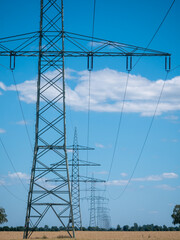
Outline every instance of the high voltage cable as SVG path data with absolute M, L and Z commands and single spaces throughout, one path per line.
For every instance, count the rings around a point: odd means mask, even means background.
M 122 197 L 122 196 L 126 190 L 131 181 L 137 167 L 139 163 L 143 152 L 149 136 L 154 120 L 158 109 L 159 104 L 161 100 L 162 95 L 164 90 L 165 85 L 168 75 L 169 72 L 167 72 L 166 76 L 161 89 L 160 94 L 158 98 L 158 99 L 154 113 L 149 126 L 148 130 L 146 134 L 146 136 L 141 148 L 140 152 L 135 165 L 131 175 L 126 185 L 121 193 L 118 197 L 113 200 L 115 200 L 121 197 Z
M 88 89 L 89 89 L 88 96 L 88 115 L 87 130 L 87 147 L 89 147 L 89 138 L 90 122 L 90 110 L 91 104 L 90 106 L 91 102 L 91 74 L 92 68 L 89 72 L 89 82 L 88 80 L 89 84 Z M 95 24 L 95 20 L 96 4 L 96 0 L 94 0 L 93 15 L 93 19 L 92 32 L 92 36 L 91 51 L 92 53 L 93 48 L 94 34 Z M 89 161 L 89 152 L 87 149 L 87 161 Z M 88 174 L 88 165 L 86 168 L 86 178 Z
M 109 180 L 112 168 L 112 167 L 114 160 L 116 150 L 119 136 L 119 134 L 121 127 L 122 123 L 122 119 L 123 113 L 125 102 L 127 92 L 129 77 L 130 72 L 128 72 L 127 78 L 126 82 L 125 89 L 123 97 L 121 110 L 119 118 L 118 127 L 116 135 L 115 144 L 114 146 L 112 158 L 110 166 L 109 173 L 107 178 L 107 182 Z
M 15 87 L 16 93 L 17 95 L 20 108 L 24 123 L 27 135 L 31 150 L 33 153 L 33 148 L 32 143 L 31 141 L 29 132 L 27 126 L 27 121 L 26 121 L 24 113 L 20 99 L 20 98 L 18 90 L 17 85 L 14 74 L 13 70 L 12 70 L 4 65 L 2 64 L 0 64 L 0 66 L 1 66 L 6 69 L 10 71 L 11 71 Z
M 9 68 L 4 65 L 0 63 L 0 67 L 1 66 L 6 69 L 9 70 L 11 70 Z
M 19 176 L 13 163 L 11 159 L 5 146 L 1 138 L 0 137 L 0 142 L 2 146 L 7 157 L 7 158 L 11 164 L 12 167 L 15 173 L 23 186 L 26 191 L 27 191 L 27 189 L 24 184 L 20 177 Z
M 20 108 L 24 123 L 26 131 L 28 138 L 28 142 L 29 140 L 30 147 L 33 153 L 33 148 L 30 137 L 29 132 L 27 126 L 27 124 L 24 113 L 20 99 L 19 92 L 18 91 L 17 84 L 15 78 L 14 73 L 15 72 L 11 71 L 13 78 L 14 83 L 15 85 L 16 93 L 17 95 Z
M 168 15 L 175 2 L 175 0 L 173 0 L 173 1 L 169 8 L 160 24 L 152 37 L 145 49 L 144 52 L 146 51 L 152 42 L 159 31 L 161 27 Z M 136 66 L 142 57 L 141 55 L 133 66 L 132 70 L 135 66 Z
M 144 51 L 145 52 L 148 48 L 154 39 L 161 27 L 168 15 L 175 2 L 175 0 L 173 0 L 172 4 L 171 5 L 165 15 L 163 19 L 155 32 L 153 36 L 147 45 Z M 138 63 L 142 57 L 141 55 L 133 66 L 132 69 L 133 70 Z M 120 126 L 118 124 L 118 128 L 117 132 L 116 139 L 117 140 L 118 137 L 117 136 L 118 135 L 119 135 L 119 129 L 120 129 L 121 124 L 122 120 L 120 120 Z M 118 142 L 116 141 L 115 142 L 115 146 L 113 152 L 112 162 L 115 160 L 113 160 L 114 158 L 116 146 L 116 142 Z M 122 118 L 122 111 L 120 114 L 120 119 Z M 110 166 L 110 171 L 111 173 L 112 165 L 112 164 Z M 110 177 L 110 173 L 109 174 L 107 180 L 108 181 Z M 126 93 L 125 96 L 126 98 Z M 166 77 L 167 79 L 167 76 Z M 124 100 L 125 102 L 125 99 Z
M 0 185 L 1 186 L 10 194 L 15 198 L 20 201 L 25 202 L 23 203 L 27 203 L 27 202 L 17 196 L 13 193 L 4 185 Z

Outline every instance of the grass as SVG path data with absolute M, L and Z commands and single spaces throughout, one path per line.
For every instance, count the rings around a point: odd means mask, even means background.
M 171 231 L 165 232 L 116 232 L 118 231 L 112 232 L 100 232 L 86 231 L 82 232 L 78 231 L 76 233 L 76 240 L 180 240 L 180 232 Z M 33 233 L 31 238 L 33 239 L 40 240 L 44 239 L 53 240 L 59 240 L 57 239 L 65 240 L 69 239 L 69 237 L 67 233 L 63 231 L 61 232 L 35 232 Z M 22 240 L 23 234 L 23 232 L 0 232 L 0 240 Z

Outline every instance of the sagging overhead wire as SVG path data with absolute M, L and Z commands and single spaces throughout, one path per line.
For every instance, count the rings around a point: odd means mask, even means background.
M 87 129 L 87 147 L 89 147 L 89 140 L 90 124 L 90 116 L 91 100 L 91 76 L 93 68 L 93 62 L 91 62 L 91 68 L 89 70 L 89 77 L 88 84 L 89 82 L 88 89 L 88 112 Z M 92 33 L 91 52 L 92 52 L 93 48 L 94 37 L 95 21 L 96 5 L 96 0 L 94 0 L 93 15 Z M 89 160 L 89 152 L 87 149 L 87 163 Z M 88 175 L 88 166 L 86 166 L 86 178 Z M 93 61 L 93 59 L 90 60 Z
M 24 113 L 21 102 L 18 89 L 17 86 L 16 79 L 15 81 L 15 76 L 13 71 L 11 71 L 12 73 L 14 83 L 15 87 L 18 100 L 21 112 L 23 119 L 23 120 L 25 127 L 29 143 L 32 153 L 33 151 L 33 147 L 30 136 L 27 126 L 27 121 L 26 121 Z
M 22 180 L 19 176 L 15 167 L 13 163 L 7 150 L 0 136 L 0 142 L 3 148 L 8 160 L 9 160 L 10 163 L 16 175 L 23 186 L 26 191 L 27 191 L 27 189 Z
M 110 176 L 112 169 L 113 164 L 115 156 L 115 154 L 117 146 L 119 136 L 120 128 L 121 130 L 122 120 L 123 114 L 125 102 L 127 92 L 129 77 L 130 72 L 128 72 L 126 82 L 124 93 L 122 103 L 122 105 L 119 118 L 118 126 L 116 136 L 114 147 L 113 152 L 112 158 L 109 171 L 107 179 L 108 182 L 110 177 Z
M 20 198 L 9 190 L 6 186 L 2 184 L 3 185 L 0 185 L 1 186 L 12 196 L 16 199 L 22 202 L 27 203 L 27 202 Z
M 17 86 L 16 80 L 15 77 L 13 70 L 12 70 L 4 65 L 2 64 L 0 64 L 0 66 L 1 66 L 6 69 L 10 71 L 12 75 L 13 80 L 15 87 L 16 92 L 19 104 L 21 112 L 21 113 L 23 120 L 25 128 L 29 143 L 32 153 L 33 151 L 33 146 L 31 141 L 30 136 L 27 125 L 27 120 L 26 122 L 25 116 L 21 102 L 18 89 Z
M 115 200 L 119 199 L 123 195 L 130 183 L 137 167 L 140 161 L 146 144 L 151 131 L 154 120 L 158 109 L 159 104 L 161 100 L 162 96 L 165 86 L 166 81 L 169 73 L 169 71 L 167 71 L 167 73 L 161 89 L 160 94 L 157 101 L 154 113 L 150 122 L 149 128 L 148 129 L 143 143 L 139 154 L 136 162 L 130 177 L 127 183 L 122 191 L 118 197 L 112 199 Z
M 163 19 L 159 25 L 157 29 L 153 35 L 151 39 L 147 45 L 144 51 L 145 52 L 148 48 L 152 42 L 159 31 L 162 25 L 167 17 L 175 2 L 175 0 L 173 0 L 173 1 L 165 15 Z M 115 147 L 114 145 L 113 155 L 110 167 L 110 172 L 108 176 L 107 181 L 109 180 L 113 163 L 114 159 L 114 157 L 117 145 L 116 147 L 116 143 L 117 144 L 115 140 Z M 142 151 L 143 152 L 145 145 L 147 141 L 146 137 L 147 138 L 148 138 L 152 125 L 155 116 L 151 119 L 153 119 L 150 124 L 150 126 L 144 142 L 143 144 Z M 120 128 L 122 123 L 122 111 L 124 107 L 121 109 L 120 116 L 120 120 L 118 126 L 117 134 L 116 135 L 116 139 L 118 139 L 119 131 Z M 138 63 L 142 57 L 141 55 L 133 66 L 131 70 L 133 70 Z M 136 165 L 132 174 L 132 176 L 133 176 L 138 164 L 140 159 L 137 161 L 137 165 Z M 161 98 L 161 97 L 164 87 L 163 85 L 163 87 L 159 98 L 159 102 Z M 157 111 L 157 110 L 159 103 L 158 103 L 155 111 Z M 128 183 L 127 186 L 123 192 L 125 191 L 128 186 L 130 182 Z M 141 158 L 142 153 L 139 154 L 140 158 Z M 167 79 L 168 73 L 167 71 L 166 79 Z M 132 178 L 130 178 L 130 181 L 131 181 Z M 126 98 L 126 94 L 125 92 L 125 96 Z M 127 92 L 127 89 L 126 90 Z M 125 102 L 125 99 L 124 100 Z
M 152 42 L 159 31 L 163 24 L 170 12 L 170 11 L 172 8 L 175 2 L 175 0 L 173 0 L 173 1 L 165 15 L 163 19 L 159 25 L 151 39 L 147 45 L 144 51 L 145 53 L 146 51 L 149 47 Z M 142 57 L 143 56 L 140 56 L 133 66 L 132 69 L 134 69 L 134 68 L 138 63 Z

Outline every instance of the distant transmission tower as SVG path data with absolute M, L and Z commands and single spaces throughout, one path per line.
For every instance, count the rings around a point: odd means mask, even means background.
M 96 197 L 97 213 L 97 225 L 99 228 L 108 229 L 110 228 L 111 224 L 111 220 L 109 212 L 108 203 L 109 200 L 105 197 L 99 195 L 97 196 Z
M 79 160 L 78 143 L 77 134 L 77 130 L 75 127 L 74 138 L 73 149 L 72 168 L 71 187 L 72 200 L 72 204 L 74 220 L 74 226 L 81 230 L 82 227 L 81 211 L 80 206 L 80 183 L 79 164 Z
M 89 72 L 93 69 L 93 57 L 116 57 L 121 56 L 126 57 L 126 68 L 129 72 L 132 68 L 132 57 L 149 56 L 165 56 L 165 66 L 166 70 L 170 70 L 170 54 L 163 52 L 97 38 L 64 31 L 63 0 L 40 0 L 41 5 L 40 18 L 40 29 L 39 31 L 0 38 L 0 56 L 10 56 L 10 69 L 14 71 L 15 65 L 16 57 L 38 57 L 38 69 L 37 92 L 35 140 L 34 154 L 31 175 L 25 223 L 24 239 L 29 238 L 33 232 L 50 210 L 54 213 L 60 223 L 67 231 L 69 235 L 75 237 L 70 181 L 69 175 L 67 155 L 66 136 L 66 116 L 65 93 L 65 76 L 64 57 L 86 57 Z M 92 204 L 91 225 L 95 225 L 94 203 L 93 192 L 94 184 L 91 178 L 82 177 L 80 181 L 92 182 Z M 92 41 L 96 43 L 95 48 L 91 50 Z M 18 46 L 13 45 L 17 40 Z M 65 42 L 67 43 L 66 48 L 64 48 Z M 39 49 L 37 51 L 37 45 L 39 45 Z M 72 230 L 73 234 L 69 231 Z
M 81 160 L 79 158 L 79 150 L 93 150 L 93 148 L 85 147 L 78 144 L 77 129 L 78 128 L 75 128 L 74 135 L 74 140 L 73 145 L 68 147 L 68 148 L 73 149 L 73 153 L 72 160 L 69 160 L 69 166 L 72 166 L 71 184 L 72 204 L 73 213 L 74 219 L 74 226 L 79 229 L 81 230 L 82 228 L 81 207 L 80 209 L 80 191 L 84 191 L 80 189 L 80 183 L 94 183 L 95 185 L 95 182 L 103 182 L 105 181 L 80 175 L 80 167 L 89 166 L 100 166 L 100 164 L 97 164 L 93 162 Z M 55 180 L 58 181 L 58 180 L 59 179 Z
M 96 227 L 96 207 L 95 203 L 96 205 L 95 190 L 95 182 L 91 182 L 91 189 L 90 204 L 90 217 L 89 226 L 92 227 Z M 94 177 L 93 175 L 92 178 Z

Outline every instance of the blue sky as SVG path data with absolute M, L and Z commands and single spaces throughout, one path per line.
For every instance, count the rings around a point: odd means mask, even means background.
M 128 188 L 119 198 L 131 175 L 139 155 L 153 115 L 166 73 L 164 69 L 164 58 L 142 58 L 130 74 L 126 99 L 129 103 L 125 105 L 117 147 L 109 180 L 106 184 L 112 222 L 112 226 L 137 223 L 146 224 L 172 225 L 171 215 L 174 205 L 179 204 L 180 190 L 179 152 L 180 136 L 180 99 L 179 95 L 180 89 L 180 67 L 169 73 L 155 119 L 142 155 Z M 94 173 L 96 177 L 107 180 L 114 147 L 127 73 L 125 69 L 125 59 L 119 58 L 101 58 L 94 60 L 94 69 L 92 73 L 91 84 L 90 140 L 90 145 L 96 149 L 88 154 L 90 160 L 101 164 L 101 167 L 88 169 L 89 174 Z M 102 38 L 139 46 L 146 47 L 163 18 L 172 1 L 168 0 L 151 0 L 146 1 L 140 0 L 110 0 L 96 0 L 95 28 L 94 36 Z M 0 136 L 21 179 L 28 190 L 28 182 L 32 161 L 32 153 L 25 129 L 15 89 L 11 72 L 0 65 Z M 87 119 L 88 73 L 86 67 L 86 60 L 66 59 L 65 64 L 66 68 L 67 128 L 67 143 L 72 145 L 74 128 L 76 126 L 78 130 L 79 144 L 86 145 L 87 139 Z M 1 164 L 0 173 L 0 206 L 5 207 L 8 217 L 8 226 L 24 225 L 27 194 L 9 162 L 1 144 L 0 147 Z M 0 37 L 39 30 L 39 1 L 8 0 L 1 3 L 0 14 Z M 31 140 L 34 145 L 35 105 L 35 83 L 37 79 L 37 61 L 33 59 L 18 59 L 14 73 Z M 176 1 L 166 20 L 150 46 L 151 49 L 172 53 L 172 69 L 180 64 L 179 59 L 180 51 L 179 42 L 180 2 Z M 64 0 L 65 30 L 91 36 L 92 31 L 93 0 Z M 88 225 L 89 217 L 86 206 L 87 202 L 83 199 L 82 206 L 83 225 Z M 9 67 L 9 59 L 0 57 L 0 64 Z M 80 153 L 80 159 L 86 159 L 86 153 Z M 20 199 L 19 200 L 11 195 L 13 194 Z

